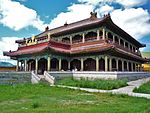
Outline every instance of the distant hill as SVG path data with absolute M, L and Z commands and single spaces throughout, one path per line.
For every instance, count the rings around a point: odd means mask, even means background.
M 1 62 L 0 60 L 0 67 L 13 67 L 14 65 L 8 62 Z
M 150 58 L 150 52 L 141 52 L 143 58 Z

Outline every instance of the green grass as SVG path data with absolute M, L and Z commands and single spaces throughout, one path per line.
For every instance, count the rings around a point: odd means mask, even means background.
M 6 86 L 1 85 L 0 88 L 0 113 L 149 113 L 150 111 L 150 100 L 143 98 L 131 97 L 124 95 L 103 94 L 101 93 L 90 93 L 82 91 L 55 87 L 51 87 L 47 85 L 43 84 L 33 85 L 29 84 L 25 84 L 23 85 Z
M 132 91 L 139 93 L 145 93 L 150 94 L 150 82 L 146 82 L 148 83 L 145 83 L 138 88 L 136 88 Z
M 127 80 L 96 80 L 92 81 L 83 79 L 79 80 L 76 80 L 72 78 L 67 78 L 57 81 L 57 83 L 55 84 L 60 85 L 74 86 L 77 87 L 89 88 L 102 89 L 107 90 L 116 89 L 122 87 L 127 86 Z

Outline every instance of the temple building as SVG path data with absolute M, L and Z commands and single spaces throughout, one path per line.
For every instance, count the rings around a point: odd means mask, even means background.
M 35 36 L 29 38 L 25 38 L 20 40 L 16 40 L 16 43 L 18 43 L 18 49 L 15 51 L 4 52 L 4 56 L 9 56 L 13 59 L 17 60 L 17 71 L 31 71 L 33 70 L 41 75 L 45 71 L 68 71 L 72 70 L 83 71 L 136 71 L 142 71 L 142 65 L 145 61 L 141 54 L 138 48 L 145 47 L 145 44 L 142 44 L 116 25 L 112 20 L 110 15 L 105 15 L 101 18 L 97 18 L 97 13 L 91 12 L 91 16 L 88 18 L 83 20 L 68 24 L 66 23 L 62 26 L 52 29 L 46 27 L 45 31 Z

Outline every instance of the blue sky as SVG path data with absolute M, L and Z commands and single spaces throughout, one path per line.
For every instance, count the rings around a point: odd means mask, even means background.
M 88 18 L 90 16 L 90 12 L 94 10 L 94 11 L 98 13 L 98 17 L 100 18 L 101 16 L 105 14 L 110 13 L 113 21 L 116 24 L 136 39 L 142 43 L 145 43 L 148 47 L 140 49 L 143 51 L 150 51 L 150 0 L 0 0 L 0 59 L 7 59 L 7 57 L 2 56 L 2 51 L 16 50 L 17 46 L 14 42 L 16 39 L 25 38 L 38 34 L 44 31 L 45 27 L 48 26 L 51 28 L 57 27 L 63 25 L 65 22 L 70 23 L 81 20 L 82 19 Z

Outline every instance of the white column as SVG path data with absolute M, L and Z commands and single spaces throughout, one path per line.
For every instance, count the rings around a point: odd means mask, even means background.
M 124 49 L 125 47 L 125 40 L 124 42 Z
M 109 58 L 109 70 L 112 71 L 112 60 L 113 59 Z
M 38 59 L 36 57 L 35 69 L 36 75 L 38 72 Z
M 122 71 L 124 71 L 124 61 L 122 59 Z
M 85 41 L 85 34 L 83 32 L 82 37 L 82 43 L 86 42 Z
M 116 64 L 117 72 L 119 68 L 118 67 L 118 59 L 116 59 Z
M 99 71 L 99 59 L 100 58 L 96 57 L 96 71 Z
M 19 60 L 17 60 L 16 71 L 19 71 Z
M 59 58 L 59 72 L 61 69 L 61 58 Z
M 118 37 L 119 43 L 120 46 L 120 37 Z
M 26 72 L 27 70 L 27 60 L 25 60 L 24 63 L 24 68 Z
M 70 61 L 68 61 L 68 70 L 70 70 Z
M 72 44 L 72 36 L 70 36 L 70 44 Z
M 108 58 L 109 57 L 105 56 L 105 71 L 108 71 Z
M 103 27 L 103 40 L 105 40 L 105 29 Z
M 51 59 L 49 55 L 48 58 L 47 64 L 48 62 L 47 67 L 47 71 L 50 71 L 51 66 L 50 68 L 51 64 Z
M 81 60 L 81 71 L 83 71 L 84 67 L 83 66 L 83 62 L 84 62 L 83 58 L 79 59 Z
M 113 34 L 113 43 L 115 43 L 115 36 Z
M 101 39 L 99 37 L 99 30 L 97 30 L 97 40 Z
M 131 71 L 133 71 L 133 62 L 131 62 Z
M 48 41 L 51 39 L 50 34 L 51 33 L 46 34 L 48 35 Z
M 129 62 L 127 60 L 127 71 L 129 71 Z

